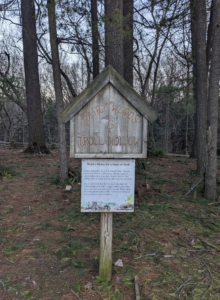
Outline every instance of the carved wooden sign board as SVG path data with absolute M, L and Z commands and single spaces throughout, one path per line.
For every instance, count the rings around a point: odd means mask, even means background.
M 61 119 L 66 122 L 70 120 L 70 156 L 77 158 L 143 158 L 147 157 L 147 133 L 148 121 L 152 122 L 157 118 L 157 114 L 153 108 L 141 97 L 137 94 L 127 82 L 110 66 L 104 69 L 82 93 L 74 99 L 60 115 Z

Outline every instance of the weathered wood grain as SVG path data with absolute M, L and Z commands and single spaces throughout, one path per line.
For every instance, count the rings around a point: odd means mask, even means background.
M 143 149 L 142 150 L 143 131 L 143 116 L 135 109 L 132 110 L 132 104 L 131 106 L 128 102 L 128 106 L 132 112 L 128 117 L 129 117 L 127 127 L 128 125 L 128 153 L 142 153 Z M 132 145 L 131 142 L 131 141 L 133 141 Z M 134 115 L 131 114 L 135 113 L 134 114 Z
M 75 144 L 74 142 L 75 148 L 75 153 L 79 152 L 82 153 L 89 153 L 89 143 L 88 139 L 90 134 L 90 124 L 89 120 L 86 116 L 88 115 L 89 111 L 89 105 L 88 105 L 84 107 L 83 107 L 81 111 L 74 117 L 74 123 L 75 127 L 74 134 Z
M 145 158 L 142 153 L 140 154 L 122 154 L 124 153 L 114 154 L 116 153 L 112 154 L 108 153 L 104 154 L 92 153 L 93 154 L 87 153 L 89 154 L 81 153 L 77 153 L 73 156 L 76 158 Z
M 105 212 L 101 213 L 100 232 L 100 250 L 99 271 L 99 275 L 103 281 L 109 281 L 111 280 L 112 270 L 112 231 L 113 217 L 113 213 L 103 213 Z
M 110 84 L 109 106 L 109 128 L 111 128 L 108 133 L 109 139 L 109 153 L 128 153 L 128 150 L 127 143 L 123 143 L 125 142 L 121 140 L 127 140 L 128 131 L 127 128 L 128 128 L 127 124 L 128 119 L 124 117 L 121 111 L 127 106 L 127 102 L 121 94 L 111 85 Z
M 74 139 L 75 141 L 74 135 L 75 137 L 74 132 L 74 126 L 75 128 L 74 123 L 74 119 L 73 117 L 70 121 L 70 157 L 74 157 L 75 150 Z
M 123 95 L 116 90 L 114 86 L 108 83 L 96 96 L 75 115 L 74 120 L 74 145 L 75 157 L 85 157 L 85 154 L 92 154 L 92 157 L 103 157 L 110 154 L 126 154 L 122 157 L 138 157 L 142 154 L 143 141 L 143 116 L 125 99 Z M 120 157 L 122 156 L 113 156 L 111 155 L 107 157 Z
M 107 153 L 108 151 L 108 146 L 107 127 L 107 123 L 109 118 L 108 105 L 107 106 L 109 99 L 109 84 L 107 84 L 89 103 L 90 107 L 90 111 L 92 115 L 94 116 L 90 118 L 90 137 L 93 137 L 93 143 L 91 143 L 89 153 Z
M 143 132 L 142 147 L 142 157 L 145 158 L 147 157 L 147 149 L 148 133 L 148 122 L 146 118 L 143 118 Z
M 137 275 L 136 274 L 134 278 L 135 284 L 135 288 L 136 300 L 140 300 L 141 299 L 140 292 L 139 280 Z

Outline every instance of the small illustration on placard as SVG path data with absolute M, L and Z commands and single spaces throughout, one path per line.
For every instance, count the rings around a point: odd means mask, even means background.
M 125 200 L 125 204 L 123 205 L 118 206 L 117 209 L 118 210 L 133 210 L 134 208 L 134 200 L 132 196 L 133 195 L 129 195 L 128 197 L 127 195 L 127 200 Z
M 125 203 L 121 205 L 117 205 L 116 203 L 108 203 L 99 201 L 95 202 L 82 202 L 81 205 L 81 211 L 84 212 L 103 212 L 120 211 L 129 211 L 134 210 L 134 200 L 132 196 L 133 195 L 129 195 L 126 200 L 124 200 Z
M 104 212 L 111 211 L 111 208 L 115 208 L 116 204 L 114 203 L 106 203 L 102 202 L 98 201 L 100 202 L 85 202 L 81 204 L 81 211 L 89 211 Z

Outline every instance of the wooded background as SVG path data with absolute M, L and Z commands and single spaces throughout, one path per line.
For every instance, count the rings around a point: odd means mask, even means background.
M 165 152 L 188 154 L 197 158 L 197 170 L 200 175 L 205 171 L 214 182 L 212 174 L 216 174 L 216 158 L 218 135 L 218 110 L 220 59 L 220 26 L 219 22 L 220 0 L 109 0 L 56 0 L 2 0 L 0 6 L 1 29 L 0 42 L 0 141 L 29 142 L 27 152 L 40 151 L 47 154 L 46 142 L 65 144 L 65 126 L 57 116 L 105 67 L 110 64 L 124 77 L 145 100 L 156 109 L 160 116 L 149 128 L 149 138 L 148 149 L 149 153 L 158 148 L 163 148 Z M 66 147 L 59 147 L 60 157 L 66 168 Z M 67 123 L 66 130 L 70 127 Z
M 160 117 L 153 125 L 153 134 L 149 147 L 162 148 L 167 152 L 180 153 L 191 153 L 194 135 L 194 121 L 195 101 L 193 97 L 193 71 L 191 14 L 189 1 L 178 1 L 139 1 L 131 2 L 133 14 L 134 44 L 132 48 L 133 66 L 129 64 L 133 74 L 134 88 L 160 113 Z M 96 10 L 93 6 L 95 1 L 60 1 L 57 6 L 57 25 L 59 50 L 61 65 L 62 85 L 65 105 L 73 99 L 74 93 L 78 94 L 93 80 L 93 72 L 97 74 L 104 68 L 105 52 L 105 37 L 104 33 L 105 17 L 105 8 L 104 1 L 98 1 Z M 0 44 L 1 58 L 0 65 L 1 75 L 0 79 L 1 89 L 0 137 L 0 141 L 7 141 L 28 142 L 28 132 L 26 108 L 25 81 L 23 62 L 23 54 L 21 22 L 19 6 L 17 1 L 4 1 L 1 7 L 1 16 L 2 30 Z M 41 98 L 46 139 L 48 143 L 58 143 L 55 98 L 49 41 L 46 1 L 36 1 L 35 6 L 38 46 Z M 92 13 L 97 16 L 98 43 L 92 44 Z M 129 31 L 126 22 L 129 18 L 124 15 L 124 35 L 125 51 L 128 52 Z M 97 46 L 98 62 L 93 65 L 99 71 L 93 70 L 92 55 L 92 48 Z M 207 4 L 207 20 L 211 7 Z

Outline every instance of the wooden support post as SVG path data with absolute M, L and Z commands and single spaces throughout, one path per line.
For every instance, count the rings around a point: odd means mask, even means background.
M 140 291 L 139 282 L 138 276 L 135 276 L 134 278 L 135 284 L 135 288 L 136 300 L 140 300 L 141 299 L 140 295 Z
M 112 270 L 112 231 L 113 217 L 113 213 L 109 213 L 103 212 L 102 214 L 101 212 L 100 233 L 100 251 L 99 272 L 99 276 L 102 280 L 106 281 L 110 281 L 111 280 Z

